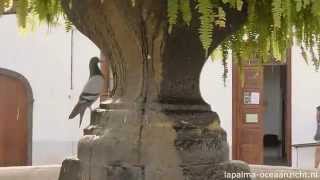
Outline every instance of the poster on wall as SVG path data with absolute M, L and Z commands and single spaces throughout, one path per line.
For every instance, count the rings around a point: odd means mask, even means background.
M 256 105 L 260 104 L 260 93 L 258 92 L 244 92 L 244 104 L 248 104 L 249 106 L 249 104 Z

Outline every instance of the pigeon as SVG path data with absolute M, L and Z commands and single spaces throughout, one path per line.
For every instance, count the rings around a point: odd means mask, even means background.
M 80 95 L 78 102 L 73 109 L 70 115 L 69 114 L 69 119 L 73 119 L 75 117 L 79 114 L 80 114 L 80 119 L 79 128 L 81 125 L 82 121 L 85 110 L 89 107 L 92 112 L 92 110 L 91 105 L 97 100 L 101 93 L 103 89 L 104 79 L 104 78 L 98 66 L 98 63 L 101 62 L 98 57 L 92 57 L 89 64 L 90 74 L 89 79 L 85 85 Z

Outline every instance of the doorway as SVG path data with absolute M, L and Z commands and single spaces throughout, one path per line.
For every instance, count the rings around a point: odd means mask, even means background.
M 283 64 L 270 64 L 262 66 L 254 63 L 242 66 L 243 80 L 241 80 L 240 68 L 235 63 L 233 67 L 233 115 L 233 130 L 232 153 L 233 159 L 242 160 L 250 164 L 257 164 L 291 166 L 291 62 L 289 56 L 287 62 Z
M 15 166 L 20 166 L 31 165 L 32 143 L 32 110 L 33 98 L 31 88 L 27 80 L 21 75 L 15 72 L 8 70 L 0 68 L 0 167 Z
M 264 93 L 263 107 L 264 131 L 263 135 L 264 155 L 264 164 L 269 165 L 288 165 L 286 143 L 286 130 L 285 126 L 286 122 L 286 105 L 287 80 L 286 65 L 265 65 L 264 68 L 264 83 L 263 87 Z

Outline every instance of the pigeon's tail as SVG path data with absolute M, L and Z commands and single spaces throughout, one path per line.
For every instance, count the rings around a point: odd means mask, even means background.
M 83 114 L 87 106 L 88 105 L 84 104 L 78 103 L 74 108 L 69 116 L 69 119 L 73 119 L 75 117 L 80 113 L 80 115 L 84 116 L 83 115 Z M 82 117 L 81 118 L 82 120 Z
M 80 118 L 79 125 L 79 129 L 81 126 L 81 122 L 82 124 L 83 117 L 85 110 L 84 110 L 80 112 Z

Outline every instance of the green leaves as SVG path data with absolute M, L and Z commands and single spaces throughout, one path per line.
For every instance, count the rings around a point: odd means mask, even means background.
M 189 26 L 192 19 L 192 16 L 190 6 L 189 0 L 181 0 L 180 3 L 180 8 L 179 8 L 182 15 L 182 18 L 184 22 L 187 22 L 185 23 Z
M 58 22 L 61 17 L 63 17 L 63 11 L 61 6 L 60 1 L 54 0 L 32 0 L 32 8 L 31 6 L 32 12 L 30 12 L 37 16 L 40 21 L 44 21 L 48 23 L 54 24 Z
M 233 54 L 237 56 L 238 62 L 247 61 L 253 58 L 259 59 L 261 63 L 268 63 L 271 59 L 284 60 L 286 51 L 292 44 L 294 39 L 299 46 L 303 47 L 303 57 L 307 58 L 306 54 L 311 52 L 312 61 L 315 66 L 319 66 L 320 44 L 320 0 L 246 0 L 246 8 L 248 16 L 248 20 L 240 31 L 226 39 L 217 51 L 223 52 L 224 56 L 232 50 Z M 199 33 L 199 37 L 206 55 L 212 53 L 208 51 L 215 37 L 214 30 L 220 28 L 225 28 L 228 16 L 223 8 L 230 8 L 239 11 L 243 10 L 244 4 L 244 0 L 167 0 L 167 10 L 168 30 L 170 34 L 178 21 L 187 28 L 194 25 Z M 28 24 L 28 18 L 35 17 L 40 21 L 52 24 L 60 22 L 64 14 L 59 0 L 16 0 L 15 3 L 19 26 L 24 27 Z M 12 0 L 0 0 L 0 16 L 13 5 Z M 66 19 L 65 26 L 67 31 L 71 29 L 71 22 Z M 136 0 L 128 0 L 135 7 Z M 216 54 L 215 50 L 212 54 Z
M 200 23 L 199 32 L 199 37 L 201 41 L 203 47 L 207 55 L 209 47 L 212 43 L 213 37 L 213 31 L 215 27 L 220 28 L 224 28 L 226 21 L 226 16 L 225 12 L 222 7 L 217 7 L 212 0 L 197 0 L 196 8 L 200 15 L 199 19 Z M 190 0 L 167 0 L 168 6 L 167 12 L 168 20 L 168 26 L 169 24 L 168 31 L 170 35 L 174 26 L 177 22 L 179 18 L 179 15 L 181 15 L 181 18 L 189 27 L 193 16 L 190 5 Z M 242 0 L 224 0 L 224 3 L 230 3 L 231 7 L 241 9 L 243 4 Z
M 271 35 L 271 52 L 273 56 L 276 60 L 277 61 L 281 61 L 283 60 L 282 56 L 283 57 L 282 49 L 280 49 L 279 44 L 277 41 L 277 35 L 275 31 L 273 31 Z
M 243 1 L 241 0 L 236 0 L 236 7 L 238 11 L 241 11 L 243 6 Z
M 25 28 L 26 26 L 26 21 L 29 9 L 29 4 L 28 0 L 18 0 L 20 1 L 15 1 L 17 2 L 16 7 L 17 17 L 19 25 Z
M 302 0 L 294 0 L 296 3 L 296 11 L 299 12 L 300 12 L 302 8 L 303 2 Z
M 213 61 L 220 60 L 223 58 L 222 49 L 222 48 L 223 47 L 219 46 L 215 49 L 214 49 L 210 56 L 211 56 L 211 60 Z
M 276 28 L 280 28 L 281 26 L 281 22 L 282 14 L 283 10 L 281 4 L 282 4 L 282 0 L 273 0 L 272 3 L 272 12 L 274 24 L 275 29 Z
M 168 22 L 169 26 L 168 31 L 170 34 L 172 31 L 173 26 L 175 25 L 177 21 L 179 5 L 178 0 L 167 0 L 167 4 L 168 8 L 167 9 Z
M 0 16 L 7 10 L 9 9 L 12 3 L 12 0 L 0 0 Z
M 64 13 L 60 3 L 60 0 L 0 0 L 0 15 L 4 13 L 7 9 L 8 10 L 12 8 L 15 8 L 17 18 L 19 26 L 25 29 L 29 22 L 32 23 L 31 19 L 35 19 L 36 18 L 38 22 L 44 22 L 48 24 L 54 24 L 61 23 Z M 33 26 L 33 24 L 31 25 L 29 26 Z
M 177 23 L 178 17 L 180 15 L 182 16 L 182 20 L 189 26 L 192 19 L 192 15 L 191 11 L 190 4 L 189 0 L 168 0 L 167 3 L 168 6 L 167 11 L 168 21 L 169 27 L 168 29 L 169 35 L 172 31 L 173 26 Z
M 4 0 L 0 0 L 0 15 L 4 13 L 5 7 L 5 1 Z
M 199 31 L 200 35 L 200 39 L 202 43 L 204 49 L 205 49 L 207 55 L 207 52 L 212 42 L 213 34 L 213 23 L 214 17 L 213 12 L 212 5 L 210 0 L 198 0 L 198 10 L 201 15 L 200 18 L 200 27 Z
M 65 28 L 66 32 L 69 32 L 73 29 L 73 25 L 71 21 L 66 17 L 65 20 Z
M 218 9 L 218 13 L 214 15 L 215 19 L 215 25 L 219 26 L 217 27 L 221 27 L 224 28 L 225 27 L 226 17 L 225 11 L 221 8 L 223 7 L 219 7 Z
M 231 7 L 237 9 L 239 11 L 241 11 L 243 6 L 243 0 L 223 0 L 221 1 L 225 4 L 230 4 Z
M 320 16 L 320 1 L 318 0 L 313 0 L 312 2 L 312 6 L 311 11 L 312 9 L 312 14 L 315 16 Z

